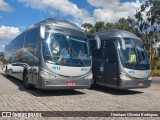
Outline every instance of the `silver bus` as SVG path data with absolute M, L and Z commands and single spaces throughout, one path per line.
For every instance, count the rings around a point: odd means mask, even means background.
M 92 54 L 93 61 L 92 65 L 93 77 L 94 81 L 93 85 L 97 84 L 100 85 L 109 87 L 117 89 L 122 89 L 141 88 L 145 88 L 150 86 L 151 84 L 151 73 L 149 61 L 146 51 L 140 38 L 139 38 L 135 35 L 129 32 L 121 30 L 110 30 L 108 31 L 98 32 L 94 34 L 99 40 L 100 48 L 97 49 L 97 42 L 93 36 L 89 37 L 89 42 Z
M 74 24 L 68 21 L 63 19 L 53 18 L 49 18 L 42 21 L 31 26 L 17 37 L 10 42 L 5 46 L 5 59 L 9 62 L 5 70 L 7 75 L 15 77 L 21 80 L 23 80 L 25 88 L 30 89 L 34 87 L 41 89 L 74 89 L 89 88 L 91 84 L 92 80 L 91 60 L 91 56 L 87 40 L 87 36 L 83 30 Z

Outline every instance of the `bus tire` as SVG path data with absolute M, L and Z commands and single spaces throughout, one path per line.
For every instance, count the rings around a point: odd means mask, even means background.
M 23 78 L 24 88 L 28 90 L 32 90 L 34 87 L 29 83 L 28 82 L 28 75 L 26 74 L 24 74 Z
M 90 89 L 94 89 L 97 88 L 97 85 L 95 81 L 91 84 L 91 85 Z

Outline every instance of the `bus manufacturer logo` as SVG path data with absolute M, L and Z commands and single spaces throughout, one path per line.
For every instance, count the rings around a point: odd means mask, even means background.
M 81 68 L 81 71 L 87 71 L 87 68 Z
M 60 70 L 60 67 L 58 66 L 53 66 L 52 69 L 56 70 Z

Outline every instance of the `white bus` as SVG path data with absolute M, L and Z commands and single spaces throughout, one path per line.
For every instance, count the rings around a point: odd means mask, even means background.
M 34 87 L 41 89 L 74 89 L 89 88 L 91 84 L 92 80 L 91 59 L 91 55 L 89 51 L 89 46 L 87 42 L 87 36 L 83 30 L 74 24 L 73 24 L 68 21 L 63 19 L 53 18 L 48 18 L 38 23 L 33 25 L 5 46 L 5 58 L 9 64 L 16 65 L 21 65 L 22 69 L 16 72 L 12 69 L 11 65 L 6 66 L 6 74 L 17 78 L 23 80 L 25 88 L 30 89 Z

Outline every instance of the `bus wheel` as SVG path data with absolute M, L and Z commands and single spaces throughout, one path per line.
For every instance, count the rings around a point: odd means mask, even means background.
M 28 77 L 26 73 L 23 78 L 24 85 L 25 89 L 32 90 L 33 88 L 33 86 L 32 85 L 28 83 Z
M 90 89 L 94 89 L 97 88 L 97 85 L 95 81 L 91 84 L 91 85 Z

